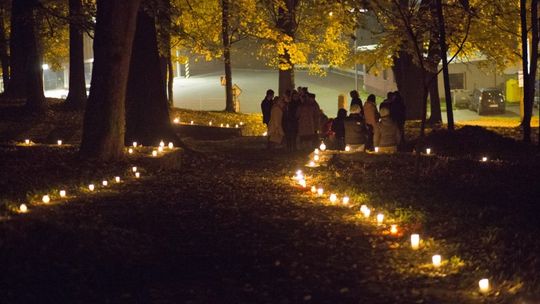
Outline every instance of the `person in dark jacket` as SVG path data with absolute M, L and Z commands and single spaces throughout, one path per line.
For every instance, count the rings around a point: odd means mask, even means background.
M 390 105 L 390 116 L 392 120 L 396 123 L 399 129 L 400 133 L 400 143 L 404 143 L 404 127 L 406 119 L 406 107 L 404 102 L 399 92 L 394 92 L 394 97 L 392 102 Z
M 273 105 L 274 94 L 274 90 L 268 89 L 270 90 L 267 90 L 265 98 L 263 99 L 261 103 L 261 107 L 263 118 L 263 123 L 268 126 L 268 125 L 270 121 L 271 110 Z
M 334 133 L 336 144 L 337 149 L 340 150 L 344 150 L 345 148 L 345 131 L 344 122 L 347 117 L 347 111 L 344 109 L 339 109 L 337 115 L 337 116 L 333 121 L 332 126 L 332 130 Z
M 297 91 L 295 90 L 290 94 L 290 98 L 286 98 L 286 102 L 283 115 L 283 123 L 282 123 L 285 134 L 285 137 L 288 151 L 296 151 L 297 147 L 296 142 L 297 142 L 298 128 L 298 119 L 296 115 L 298 108 L 300 104 L 300 97 Z
M 345 140 L 345 144 L 350 146 L 352 150 L 361 151 L 365 151 L 365 146 L 367 139 L 367 131 L 363 117 L 360 114 L 360 107 L 357 105 L 353 105 L 350 110 L 350 115 L 344 120 Z
M 359 96 L 359 95 L 358 91 L 354 90 L 352 90 L 351 92 L 350 90 L 350 95 L 351 99 L 350 106 L 351 107 L 355 104 L 359 105 L 360 109 L 360 113 L 363 117 L 364 113 L 362 101 Z

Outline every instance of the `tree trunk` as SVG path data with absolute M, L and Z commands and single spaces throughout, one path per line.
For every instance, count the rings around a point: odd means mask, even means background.
M 83 34 L 80 26 L 80 22 L 82 17 L 82 4 L 81 0 L 69 0 L 69 14 L 70 18 L 69 37 L 70 41 L 69 50 L 69 55 L 70 59 L 69 66 L 69 92 L 65 103 L 74 108 L 83 108 L 86 102 L 86 90 L 84 64 L 83 43 Z
M 126 131 L 126 142 L 136 141 L 146 145 L 158 145 L 161 140 L 173 142 L 179 146 L 180 142 L 175 133 L 170 121 L 165 81 L 162 76 L 155 21 L 156 20 L 141 8 L 138 13 L 137 22 L 130 65 L 126 101 L 127 116 Z
M 159 48 L 161 71 L 162 71 L 163 83 L 166 87 L 167 97 L 169 105 L 173 107 L 173 90 L 174 72 L 172 63 L 171 48 L 171 28 L 172 24 L 171 17 L 171 4 L 170 0 L 158 0 L 158 10 L 156 15 L 158 44 Z
M 127 83 L 130 65 L 132 45 L 135 30 L 137 13 L 141 0 L 126 1 L 122 0 L 97 0 L 97 21 L 95 30 L 94 49 L 94 63 L 90 94 L 87 104 L 84 121 L 83 137 L 81 145 L 81 156 L 95 158 L 105 161 L 123 159 L 124 149 L 125 121 L 125 102 Z
M 285 0 L 285 8 L 282 7 L 278 8 L 277 28 L 283 33 L 290 37 L 294 42 L 297 27 L 296 12 L 298 5 L 300 4 L 300 0 Z M 295 85 L 294 76 L 294 63 L 290 61 L 290 56 L 287 49 L 285 49 L 285 53 L 280 56 L 280 64 L 287 67 L 287 69 L 279 69 L 279 95 L 283 96 L 286 91 L 294 89 Z
M 5 26 L 5 12 L 6 8 L 2 7 L 0 10 L 0 57 L 2 72 L 3 87 L 6 88 L 9 84 L 10 75 L 9 66 L 9 57 L 7 49 L 8 45 L 5 29 L 4 24 Z
M 423 109 L 423 84 L 421 80 L 423 73 L 421 68 L 414 64 L 411 55 L 405 52 L 399 52 L 398 57 L 394 57 L 394 61 L 393 70 L 398 90 L 400 93 L 406 106 L 406 117 L 410 120 L 415 120 L 422 119 Z
M 538 46 L 540 39 L 539 35 L 539 31 L 538 8 L 538 0 L 531 0 L 531 37 L 532 35 L 531 44 L 531 53 L 530 60 L 531 58 L 530 71 L 530 87 L 531 85 L 530 100 L 531 100 L 530 104 L 531 118 L 533 113 L 533 107 L 536 88 L 536 79 L 538 64 Z M 540 145 L 540 136 L 539 138 L 539 147 Z
M 442 123 L 442 117 L 440 99 L 439 92 L 438 88 L 437 73 L 427 73 L 429 78 L 425 81 L 429 81 L 428 85 L 429 87 L 430 114 L 429 122 L 432 124 Z
M 11 78 L 5 95 L 14 98 L 26 98 L 26 106 L 29 112 L 41 112 L 46 108 L 46 104 L 43 89 L 43 76 L 41 56 L 38 47 L 38 38 L 35 33 L 36 27 L 35 9 L 38 4 L 37 0 L 13 0 L 12 4 L 11 35 L 10 46 L 12 55 Z
M 232 82 L 231 58 L 230 53 L 231 49 L 231 45 L 229 29 L 229 0 L 221 0 L 222 14 L 222 32 L 223 54 L 224 63 L 225 79 L 225 90 L 226 104 L 225 111 L 230 112 L 235 112 L 235 106 L 233 97 Z
M 445 24 L 443 11 L 442 6 L 442 0 L 437 0 L 436 7 L 437 5 L 437 11 L 439 27 L 439 40 L 441 56 L 443 68 L 443 77 L 445 98 L 447 113 L 447 120 L 448 130 L 453 131 L 454 129 L 454 123 L 452 103 L 450 87 L 449 74 L 447 58 L 447 52 Z
M 167 70 L 168 74 L 167 83 L 167 94 L 169 106 L 173 106 L 174 105 L 174 101 L 173 97 L 174 97 L 173 92 L 174 78 L 174 72 L 172 58 L 173 57 L 169 56 L 167 62 Z M 169 51 L 170 53 L 170 48 Z
M 292 65 L 289 61 L 289 65 L 291 65 L 291 68 L 287 70 L 279 70 L 279 96 L 283 96 L 287 90 L 292 90 L 295 88 L 294 71 L 294 65 Z
M 530 92 L 531 92 L 530 87 L 531 85 L 530 80 L 530 76 L 528 65 L 528 52 L 527 9 L 527 0 L 520 0 L 520 9 L 521 31 L 522 62 L 523 76 L 523 85 L 524 111 L 524 116 L 521 125 L 523 129 L 523 142 L 531 142 L 531 127 L 530 125 L 532 113 L 532 106 Z

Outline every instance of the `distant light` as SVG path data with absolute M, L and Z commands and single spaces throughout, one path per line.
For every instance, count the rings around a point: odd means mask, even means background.
M 426 154 L 429 155 L 431 154 L 431 149 L 429 148 L 426 149 Z
M 488 158 L 484 156 L 485 157 L 482 157 L 481 161 L 483 162 L 487 162 Z
M 44 195 L 42 198 L 42 202 L 46 204 L 50 202 L 50 198 L 49 195 Z
M 63 142 L 61 141 L 63 140 L 57 140 L 57 145 L 60 146 L 61 146 Z
M 180 119 L 178 118 L 176 118 L 172 121 L 176 124 L 179 124 L 180 123 Z
M 190 121 L 190 124 L 193 125 L 194 123 L 194 121 Z
M 47 64 L 42 64 L 42 69 L 45 70 L 49 70 L 50 66 Z
M 375 147 L 374 150 L 375 153 L 378 153 L 379 151 L 379 147 Z
M 89 183 L 88 188 L 90 191 L 94 191 L 95 189 L 95 188 L 94 184 L 90 184 Z
M 347 152 L 350 152 L 351 150 L 351 148 L 348 144 L 345 148 L 346 153 Z
M 136 148 L 138 144 L 135 140 L 132 145 L 134 145 L 132 146 Z
M 331 12 L 333 11 L 329 12 L 328 16 L 329 14 L 329 16 L 333 16 L 333 12 Z
M 29 139 L 25 139 L 25 144 L 28 145 L 31 143 Z
M 129 148 L 128 151 L 129 154 L 132 154 L 133 153 L 133 149 L 131 148 Z
M 65 196 L 66 198 L 66 191 L 64 190 L 60 190 L 59 193 L 60 197 L 64 198 Z
M 140 172 L 136 172 L 135 175 L 136 178 L 140 178 Z
M 115 179 L 116 183 L 120 183 L 121 179 L 120 176 L 116 176 Z
M 138 168 L 135 166 L 132 167 L 132 172 L 137 172 Z
M 106 187 L 107 185 L 108 187 L 108 181 L 107 180 L 103 180 L 102 183 L 102 185 Z

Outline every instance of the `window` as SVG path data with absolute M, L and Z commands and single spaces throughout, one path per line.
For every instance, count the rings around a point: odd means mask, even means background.
M 456 73 L 454 74 L 449 74 L 450 89 L 465 89 L 465 73 Z

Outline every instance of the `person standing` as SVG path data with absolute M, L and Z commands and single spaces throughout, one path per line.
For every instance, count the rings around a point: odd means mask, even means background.
M 270 121 L 271 111 L 273 103 L 274 95 L 274 91 L 270 89 L 268 89 L 265 98 L 262 100 L 261 105 L 261 109 L 263 117 L 263 123 L 268 126 L 268 125 Z
M 298 130 L 298 119 L 296 115 L 298 108 L 300 104 L 300 99 L 299 95 L 297 91 L 293 91 L 290 98 L 288 98 L 284 108 L 283 115 L 283 128 L 285 133 L 285 137 L 287 148 L 289 152 L 296 151 L 297 148 L 296 145 Z
M 397 125 L 399 129 L 400 133 L 400 143 L 403 144 L 405 139 L 404 136 L 404 127 L 406 119 L 406 107 L 400 94 L 398 91 L 394 92 L 394 97 L 392 102 L 390 105 L 390 115 L 392 119 Z
M 359 105 L 360 109 L 360 113 L 363 117 L 364 113 L 364 111 L 362 101 L 359 96 L 359 95 L 358 91 L 354 90 L 352 90 L 351 92 L 350 90 L 350 95 L 351 99 L 350 108 L 355 104 Z
M 367 99 L 364 105 L 364 114 L 368 138 L 367 137 L 366 148 L 369 150 L 373 150 L 374 146 L 373 145 L 373 131 L 377 122 L 379 118 L 379 113 L 377 109 L 376 102 L 376 98 L 374 94 L 370 94 Z
M 347 111 L 344 109 L 339 109 L 337 115 L 337 117 L 333 120 L 332 125 L 332 130 L 334 133 L 336 145 L 335 145 L 338 150 L 344 150 L 345 148 L 345 132 L 344 121 L 347 117 Z
M 313 148 L 315 144 L 318 137 L 319 120 L 320 110 L 315 100 L 315 95 L 311 93 L 307 93 L 304 97 L 304 101 L 299 105 L 296 115 L 298 119 L 298 133 L 300 140 L 301 145 L 304 146 L 308 145 L 308 148 Z
M 283 116 L 284 102 L 283 98 L 275 97 L 271 111 L 270 120 L 268 126 L 268 135 L 270 147 L 275 146 L 282 144 L 283 139 L 285 134 L 283 128 L 282 122 L 283 120 Z

